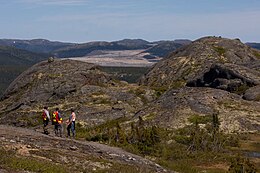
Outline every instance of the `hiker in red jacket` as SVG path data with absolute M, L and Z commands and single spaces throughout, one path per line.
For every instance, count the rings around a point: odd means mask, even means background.
M 59 108 L 55 108 L 57 109 L 53 112 L 52 122 L 54 126 L 55 135 L 58 136 L 62 137 L 62 118 L 60 112 L 59 113 Z

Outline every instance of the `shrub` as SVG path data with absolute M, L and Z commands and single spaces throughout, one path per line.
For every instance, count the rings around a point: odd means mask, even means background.
M 226 50 L 222 47 L 214 47 L 214 50 L 217 52 L 219 56 L 223 56 L 225 54 Z
M 231 160 L 231 164 L 228 171 L 230 173 L 256 173 L 256 168 L 254 164 L 250 162 L 251 161 L 247 158 L 244 158 L 239 155 L 236 156 L 236 157 Z

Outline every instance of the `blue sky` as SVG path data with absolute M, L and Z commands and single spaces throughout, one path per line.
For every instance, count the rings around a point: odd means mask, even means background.
M 212 35 L 220 36 L 231 38 L 239 38 L 244 42 L 260 42 L 260 0 L 0 0 L 0 38 L 9 38 L 26 39 L 43 38 L 51 40 L 73 42 L 85 42 L 97 40 L 102 40 L 109 41 L 127 38 L 142 38 L 150 41 L 163 40 L 171 40 L 183 38 L 194 40 L 203 36 Z

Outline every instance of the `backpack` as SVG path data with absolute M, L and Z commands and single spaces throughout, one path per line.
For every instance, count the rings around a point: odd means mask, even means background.
M 42 116 L 43 120 L 46 121 L 48 119 L 46 114 L 45 111 L 43 111 Z
M 57 111 L 53 112 L 52 116 L 53 114 L 52 119 L 52 123 L 54 124 L 58 123 L 61 124 L 62 120 L 61 116 L 60 118 L 59 115 L 58 111 Z

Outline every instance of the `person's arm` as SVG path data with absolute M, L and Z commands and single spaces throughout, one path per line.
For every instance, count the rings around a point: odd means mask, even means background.
M 45 110 L 45 112 L 47 116 L 47 117 L 50 121 L 50 118 L 49 111 Z

